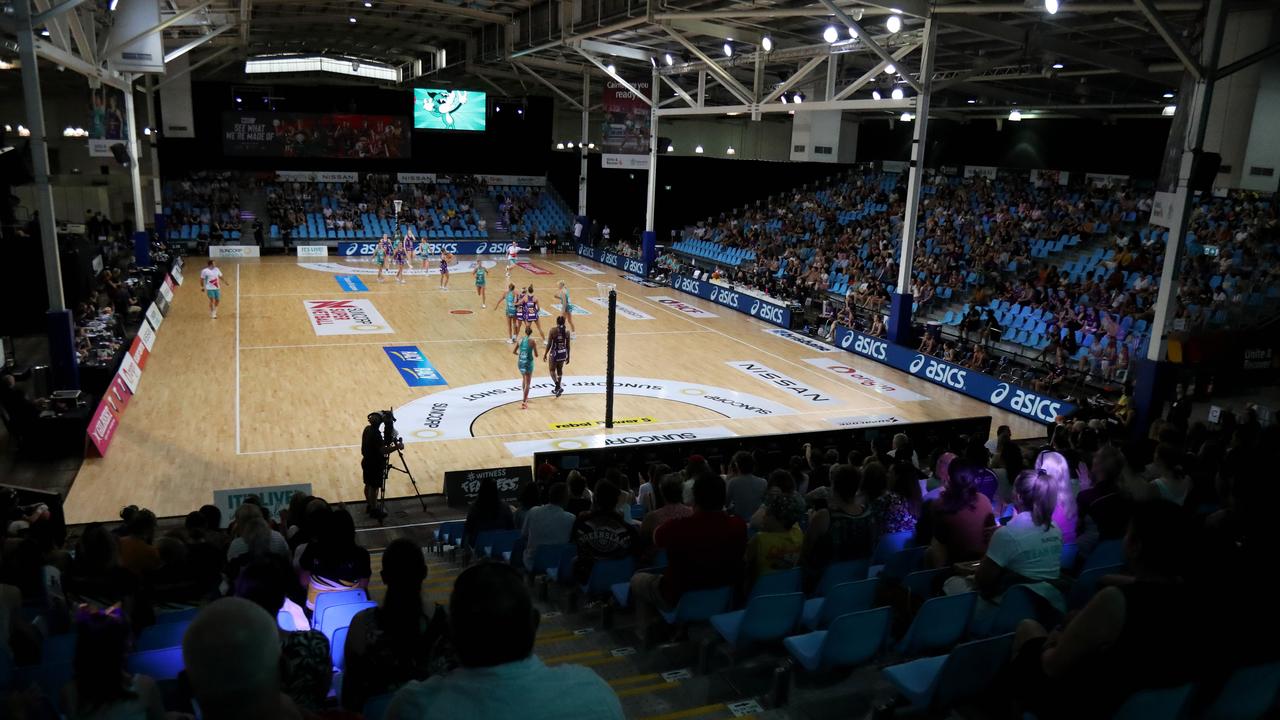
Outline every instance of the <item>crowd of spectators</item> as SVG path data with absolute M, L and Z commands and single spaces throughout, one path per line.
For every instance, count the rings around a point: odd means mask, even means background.
M 366 222 L 372 218 L 394 222 L 396 215 L 394 201 L 401 200 L 400 221 L 421 236 L 432 230 L 439 230 L 447 225 L 458 232 L 479 221 L 473 209 L 476 193 L 485 191 L 483 180 L 470 176 L 460 176 L 436 183 L 398 183 L 392 175 L 366 174 L 359 181 L 342 183 L 280 182 L 266 187 L 270 222 L 285 232 L 296 233 L 297 228 L 305 226 L 309 214 L 321 214 L 325 230 L 364 230 Z
M 207 234 L 211 237 L 221 236 L 226 232 L 239 229 L 241 220 L 241 199 L 234 174 L 230 172 L 201 171 L 189 174 L 182 179 L 167 182 L 165 188 L 168 223 L 172 228 L 185 225 L 208 226 Z

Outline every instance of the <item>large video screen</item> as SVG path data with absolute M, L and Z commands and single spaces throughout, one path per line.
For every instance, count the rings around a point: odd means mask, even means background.
M 228 112 L 223 114 L 223 151 L 229 156 L 341 158 L 348 159 L 402 158 L 409 156 L 408 135 L 403 117 L 348 114 L 313 114 L 270 112 L 250 113 Z
M 486 94 L 482 91 L 450 89 L 414 88 L 414 129 L 434 130 L 484 131 L 486 127 L 487 108 Z

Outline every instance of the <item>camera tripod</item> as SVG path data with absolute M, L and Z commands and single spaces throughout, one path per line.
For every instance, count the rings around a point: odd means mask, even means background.
M 395 465 L 390 454 L 384 455 L 384 466 L 379 490 L 377 518 L 380 524 L 387 515 L 385 508 L 385 495 L 389 474 L 393 470 L 407 475 L 416 496 L 419 501 L 424 512 L 427 510 L 425 500 L 420 492 L 415 479 L 408 467 L 401 447 L 395 447 L 395 453 L 399 460 L 399 466 Z

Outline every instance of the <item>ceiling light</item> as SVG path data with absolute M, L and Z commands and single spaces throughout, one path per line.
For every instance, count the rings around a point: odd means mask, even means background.
M 50 33 L 48 29 L 42 29 L 40 33 L 42 37 L 49 37 Z
M 967 104 L 976 104 L 976 99 L 971 99 L 973 98 L 966 100 Z
M 665 53 L 664 58 L 665 64 L 668 66 L 672 66 L 674 63 L 674 57 L 669 53 Z
M 1060 5 L 1059 0 L 1045 0 L 1044 5 L 1045 9 L 1048 14 L 1053 15 L 1058 12 Z
M 13 69 L 18 66 L 15 63 L 0 59 L 0 71 L 5 70 L 9 70 Z
M 900 100 L 904 99 L 904 93 L 901 87 L 896 87 L 896 86 L 892 89 L 891 96 L 893 100 Z
M 887 74 L 892 75 L 896 73 L 896 67 L 891 63 L 885 66 L 884 72 Z
M 588 149 L 595 149 L 595 147 L 594 143 L 589 143 L 588 145 Z
M 725 42 L 722 47 L 725 57 L 732 57 L 733 53 L 733 48 L 731 42 Z
M 886 21 L 886 28 L 890 34 L 896 34 L 902 29 L 902 20 L 900 16 L 896 14 L 891 14 Z
M 8 124 L 7 123 L 4 127 L 4 128 L 6 132 L 12 132 L 13 130 L 12 126 Z
M 242 98 L 238 96 L 234 98 L 236 103 L 240 103 L 242 102 Z
M 915 118 L 909 111 L 904 111 L 899 119 L 904 122 L 910 122 Z
M 780 98 L 780 99 L 783 104 L 787 104 L 788 100 L 787 95 L 783 93 Z
M 525 110 L 521 107 L 522 108 L 517 108 L 517 114 L 519 115 L 523 115 L 524 111 Z
M 857 38 L 857 34 L 855 29 L 851 26 L 847 28 L 848 35 L 851 41 L 855 41 Z
M 119 0 L 111 0 L 109 4 L 109 11 L 113 12 L 116 10 Z
M 726 150 L 726 154 L 728 155 L 732 155 L 736 154 L 736 150 L 731 146 L 729 146 Z
M 606 71 L 610 74 L 616 74 L 616 66 L 611 63 L 606 66 Z
M 17 132 L 19 137 L 30 137 L 31 131 L 22 125 L 20 123 L 17 127 Z
M 695 148 L 694 152 L 697 154 L 702 154 L 704 151 L 703 146 L 699 145 L 698 144 Z
M 1009 112 L 1008 118 L 1009 121 L 1017 122 L 1022 120 L 1022 115 L 1020 111 L 1016 107 Z
M 834 26 L 828 26 L 823 32 L 822 38 L 829 44 L 834 44 L 839 38 L 839 34 L 837 30 Z
M 566 149 L 565 144 L 566 143 L 561 142 L 556 144 L 556 149 L 558 150 L 562 150 Z
M 349 23 L 351 23 L 353 24 L 357 22 L 357 19 L 354 17 L 349 17 Z
M 1060 63 L 1053 63 L 1052 68 L 1056 70 L 1060 70 L 1064 69 L 1065 65 L 1064 64 L 1059 62 Z
M 572 142 L 567 142 L 566 145 L 567 149 L 573 149 L 574 147 L 574 143 Z
M 803 103 L 805 97 L 800 92 L 796 92 L 793 97 L 794 102 L 797 104 Z
M 144 127 L 143 132 L 144 136 L 149 136 L 153 133 L 152 132 L 151 128 L 147 127 Z
M 373 4 L 371 1 L 367 0 L 364 1 L 363 4 L 365 8 L 372 8 Z
M 874 100 L 881 100 L 882 96 L 878 89 L 874 89 L 871 94 Z
M 1162 97 L 1166 99 L 1171 99 L 1175 96 L 1173 92 L 1169 91 L 1171 92 L 1165 92 Z
M 658 66 L 657 57 L 650 57 L 651 65 L 655 70 Z
M 670 153 L 674 152 L 674 145 L 669 143 L 666 149 L 666 152 Z
M 761 46 L 763 50 L 767 53 L 772 51 L 773 47 L 773 42 L 770 36 L 767 35 L 762 38 L 761 42 Z
M 1176 105 L 1166 105 L 1162 110 L 1162 116 L 1171 117 L 1175 115 L 1177 107 Z

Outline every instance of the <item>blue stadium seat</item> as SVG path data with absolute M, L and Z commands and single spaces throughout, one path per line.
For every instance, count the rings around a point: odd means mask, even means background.
M 175 680 L 185 667 L 182 652 L 182 647 L 178 647 L 131 653 L 126 660 L 126 669 L 131 673 L 142 674 L 150 677 L 158 681 Z
M 714 589 L 687 591 L 683 593 L 675 609 L 670 611 L 660 610 L 660 614 L 668 624 L 677 624 L 704 621 L 727 610 L 732 600 L 734 590 L 730 587 L 723 587 Z
M 810 672 L 861 665 L 875 658 L 884 646 L 887 639 L 892 615 L 889 607 L 884 607 L 837 616 L 826 629 L 785 638 L 783 644 L 788 653 L 806 670 Z
M 183 635 L 191 621 L 156 624 L 145 628 L 139 633 L 134 648 L 134 652 L 142 652 L 177 647 L 181 646 Z
M 802 625 L 809 631 L 824 628 L 840 615 L 871 609 L 875 602 L 875 597 L 879 580 L 874 578 L 837 584 L 826 591 L 825 595 L 815 597 L 805 602 L 801 618 Z
M 1131 695 L 1112 716 L 1112 720 L 1151 720 L 1155 718 L 1175 719 L 1181 717 L 1186 710 L 1194 688 L 1192 683 L 1175 687 L 1138 691 Z
M 993 684 L 1009 659 L 1014 636 L 1010 633 L 991 638 L 967 642 L 957 646 L 947 655 L 924 658 L 884 668 L 881 674 L 911 705 L 909 712 L 923 712 L 930 709 L 941 710 L 950 707 L 958 701 L 981 694 Z
M 764 575 L 757 579 L 750 592 L 750 597 L 753 598 L 764 595 L 776 595 L 800 592 L 802 579 L 802 569 L 798 567 L 776 571 Z
M 363 610 L 376 607 L 377 603 L 370 601 L 365 602 L 347 603 L 326 608 L 323 613 L 318 615 L 319 621 L 316 625 L 316 629 L 324 633 L 331 643 L 333 635 L 339 628 L 349 626 L 353 617 Z
M 320 629 L 319 620 L 327 608 L 350 603 L 362 603 L 368 601 L 367 592 L 361 588 L 343 590 L 321 593 L 316 596 L 312 616 L 312 624 L 315 629 Z
M 897 648 L 898 653 L 904 656 L 911 657 L 947 649 L 960 640 L 964 635 L 976 604 L 977 593 L 969 593 L 937 597 L 927 600 L 920 608 Z
M 831 563 L 824 569 L 823 574 L 813 592 L 814 597 L 824 597 L 830 589 L 838 585 L 850 582 L 863 580 L 868 577 L 869 562 L 866 558 L 858 560 L 835 562 Z
M 1268 711 L 1276 708 L 1280 686 L 1280 661 L 1266 664 L 1240 668 L 1234 672 L 1223 687 L 1218 696 L 1208 708 L 1205 714 L 1205 720 L 1249 720 L 1266 716 Z
M 805 599 L 801 592 L 755 596 L 749 600 L 745 609 L 710 616 L 710 624 L 726 641 L 735 650 L 757 643 L 779 640 L 790 634 L 799 622 Z

